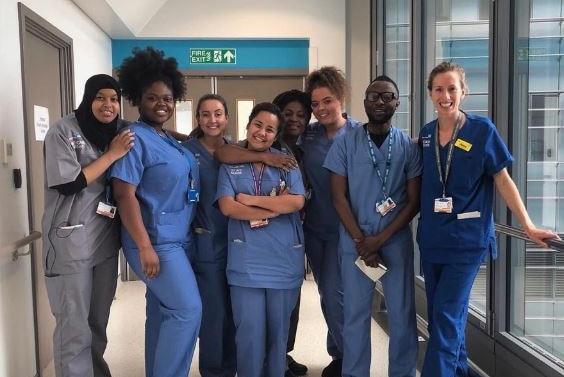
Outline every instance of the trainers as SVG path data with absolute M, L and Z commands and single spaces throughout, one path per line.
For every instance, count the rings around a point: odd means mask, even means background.
M 342 375 L 342 359 L 334 359 L 328 366 L 323 369 L 321 376 L 324 377 L 341 377 Z
M 302 376 L 306 375 L 308 370 L 307 366 L 302 364 L 295 361 L 292 356 L 288 355 L 286 356 L 287 360 L 287 364 L 288 368 L 294 375 L 298 376 Z

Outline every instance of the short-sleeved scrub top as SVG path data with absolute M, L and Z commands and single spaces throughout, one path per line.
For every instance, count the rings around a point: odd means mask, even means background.
M 300 287 L 303 281 L 304 261 L 303 231 L 298 212 L 284 214 L 268 220 L 268 225 L 258 228 L 251 228 L 249 220 L 238 220 L 230 218 L 228 225 L 228 249 L 227 276 L 229 284 L 243 287 L 258 288 L 290 289 Z M 220 168 L 216 198 L 227 197 L 235 197 L 237 193 L 255 195 L 255 185 L 259 180 L 260 171 L 251 172 L 252 164 L 237 164 L 233 165 L 223 164 Z M 299 169 L 293 169 L 287 173 L 275 168 L 265 166 L 260 185 L 259 195 L 270 195 L 273 191 L 279 193 L 281 180 L 290 190 L 290 194 L 297 195 L 305 195 L 304 189 Z M 271 148 L 269 151 L 273 153 L 281 153 Z
M 199 180 L 197 164 L 191 152 L 181 146 L 172 137 L 159 135 L 154 128 L 140 121 L 130 126 L 131 131 L 135 132 L 136 137 L 134 147 L 121 159 L 114 164 L 111 170 L 111 178 L 117 178 L 136 187 L 136 196 L 139 202 L 143 222 L 154 247 L 172 243 L 178 243 L 185 244 L 191 242 L 190 224 L 195 214 L 196 202 L 189 201 L 189 191 L 191 187 L 199 191 Z M 126 228 L 122 226 L 122 241 L 124 248 L 133 249 L 137 248 Z
M 493 176 L 512 163 L 513 159 L 491 120 L 480 115 L 466 114 L 467 120 L 460 129 L 454 144 L 449 175 L 445 187 L 445 197 L 452 197 L 453 203 L 452 213 L 434 212 L 434 199 L 442 197 L 443 187 L 440 181 L 436 155 L 437 140 L 436 135 L 437 119 L 423 126 L 418 139 L 422 149 L 423 165 L 420 218 L 418 226 L 417 239 L 423 258 L 429 263 L 476 263 L 485 260 L 490 252 L 494 259 L 497 255 L 492 207 L 494 192 Z M 443 147 L 439 145 L 440 165 L 444 175 L 449 147 L 450 143 Z
M 332 139 L 328 138 L 324 126 L 317 122 L 307 125 L 305 131 L 300 137 L 298 142 L 300 148 L 303 152 L 302 162 L 305 173 L 312 190 L 306 209 L 304 228 L 324 238 L 332 238 L 337 234 L 340 222 L 332 203 L 330 184 L 330 172 L 322 167 L 329 150 L 335 140 L 351 130 L 362 125 L 362 122 L 347 118 L 346 124 L 342 127 Z
M 46 134 L 44 146 L 45 176 L 45 209 L 42 222 L 43 234 L 43 253 L 46 273 L 59 274 L 75 273 L 82 269 L 92 267 L 104 260 L 117 254 L 120 247 L 118 225 L 117 220 L 97 214 L 96 210 L 100 202 L 106 202 L 107 175 L 102 175 L 76 194 L 66 196 L 49 187 L 61 185 L 75 181 L 83 167 L 88 165 L 97 159 L 104 153 L 86 139 L 82 133 L 75 115 L 71 113 L 53 124 Z

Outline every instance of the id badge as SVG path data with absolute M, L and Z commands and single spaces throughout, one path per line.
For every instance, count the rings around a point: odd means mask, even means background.
M 434 212 L 439 213 L 452 213 L 453 205 L 453 201 L 452 197 L 447 197 L 445 198 L 436 198 L 434 202 Z
M 199 202 L 199 191 L 195 189 L 189 189 L 188 192 L 188 201 L 191 202 Z
M 268 225 L 268 219 L 262 219 L 258 220 L 251 220 L 249 221 L 251 229 L 254 229 L 261 228 Z
M 380 216 L 384 216 L 395 208 L 396 206 L 395 202 L 393 201 L 391 197 L 388 197 L 388 198 L 384 200 L 381 202 L 377 203 L 376 207 L 376 211 L 382 215 Z
M 114 218 L 117 211 L 117 207 L 111 205 L 103 202 L 99 202 L 96 212 L 96 213 L 113 219 Z

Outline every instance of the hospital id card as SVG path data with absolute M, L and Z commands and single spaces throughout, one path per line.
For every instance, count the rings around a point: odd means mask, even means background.
M 395 202 L 393 201 L 391 197 L 388 197 L 388 198 L 376 204 L 376 211 L 382 215 L 383 216 L 384 216 L 395 208 L 396 206 Z
M 117 207 L 111 205 L 103 202 L 99 202 L 96 212 L 96 213 L 113 219 L 114 218 L 117 211 Z
M 268 219 L 262 219 L 258 220 L 251 220 L 249 221 L 251 229 L 254 229 L 261 228 L 268 225 Z
M 453 205 L 453 201 L 452 197 L 445 197 L 443 198 L 436 198 L 434 204 L 434 212 L 437 213 L 452 213 Z

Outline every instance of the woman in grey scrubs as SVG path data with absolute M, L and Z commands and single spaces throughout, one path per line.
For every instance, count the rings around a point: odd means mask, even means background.
M 108 366 L 103 357 L 107 342 L 106 330 L 111 304 L 117 284 L 117 265 L 120 243 L 115 208 L 112 203 L 106 172 L 112 163 L 124 156 L 133 145 L 134 135 L 128 130 L 117 133 L 119 127 L 120 91 L 119 85 L 111 76 L 101 74 L 90 77 L 86 82 L 82 101 L 75 111 L 54 123 L 47 132 L 44 145 L 45 189 L 45 209 L 43 217 L 43 258 L 46 287 L 51 309 L 56 321 L 53 343 L 55 372 L 57 377 L 91 377 L 111 376 Z

